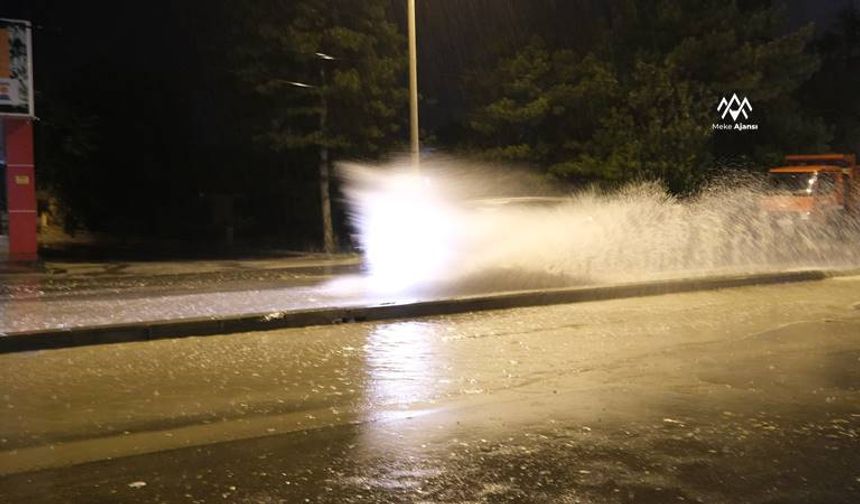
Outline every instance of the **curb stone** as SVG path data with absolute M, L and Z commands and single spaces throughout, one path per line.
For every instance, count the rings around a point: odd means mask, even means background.
M 841 272 L 818 270 L 803 270 L 790 272 L 716 276 L 687 279 L 653 281 L 610 285 L 499 293 L 425 301 L 403 304 L 386 304 L 357 307 L 336 307 L 238 315 L 215 318 L 196 318 L 96 326 L 89 326 L 8 333 L 0 338 L 0 353 L 8 353 L 162 339 L 217 335 L 356 322 L 391 320 L 454 314 L 459 313 L 619 299 L 750 286 L 815 281 L 841 276 L 849 276 L 859 271 Z

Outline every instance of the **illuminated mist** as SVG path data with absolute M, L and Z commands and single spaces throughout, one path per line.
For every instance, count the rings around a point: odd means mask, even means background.
M 810 268 L 842 268 L 860 266 L 860 230 L 856 220 L 841 219 L 836 225 L 824 225 L 808 219 L 788 223 L 760 210 L 767 199 L 763 180 L 752 177 L 728 178 L 710 186 L 694 197 L 680 200 L 666 193 L 658 184 L 638 183 L 610 193 L 590 189 L 561 196 L 534 177 L 515 170 L 476 166 L 450 160 L 423 162 L 419 174 L 404 161 L 382 166 L 347 164 L 340 167 L 356 238 L 365 258 L 369 289 L 378 292 L 431 292 L 464 293 L 504 289 L 522 289 L 643 280 L 658 278 Z M 520 198 L 525 195 L 542 198 Z

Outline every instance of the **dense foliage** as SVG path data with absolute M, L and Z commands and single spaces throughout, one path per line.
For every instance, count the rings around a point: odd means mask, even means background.
M 403 74 L 406 61 L 404 51 L 405 41 L 390 16 L 387 0 L 356 0 L 333 2 L 322 0 L 306 0 L 295 2 L 269 1 L 239 2 L 236 10 L 244 15 L 237 59 L 240 79 L 260 98 L 259 137 L 272 148 L 281 151 L 327 146 L 341 156 L 357 157 L 380 155 L 393 146 L 402 123 L 406 97 Z M 326 105 L 327 127 L 321 131 L 320 118 L 322 104 Z
M 473 101 L 479 104 L 469 115 L 468 132 L 463 144 L 471 151 L 492 158 L 533 163 L 562 178 L 614 182 L 645 178 L 662 180 L 676 192 L 693 188 L 718 161 L 727 157 L 744 158 L 762 163 L 775 162 L 784 151 L 827 149 L 830 136 L 822 121 L 799 107 L 796 91 L 818 70 L 818 57 L 808 48 L 813 34 L 811 25 L 785 34 L 779 10 L 765 5 L 742 9 L 737 2 L 670 0 L 651 2 L 631 0 L 617 4 L 601 18 L 603 35 L 584 45 L 537 37 L 486 73 L 473 77 Z M 751 120 L 759 124 L 758 131 L 713 131 L 712 124 L 720 120 L 715 108 L 722 97 L 735 93 L 748 97 L 755 108 Z

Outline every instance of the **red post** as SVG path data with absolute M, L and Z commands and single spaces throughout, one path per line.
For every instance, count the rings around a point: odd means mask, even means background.
M 33 137 L 32 121 L 28 118 L 5 117 L 4 122 L 6 153 L 6 172 L 7 202 L 9 221 L 9 260 L 14 261 L 35 261 L 37 257 L 37 213 L 35 189 Z

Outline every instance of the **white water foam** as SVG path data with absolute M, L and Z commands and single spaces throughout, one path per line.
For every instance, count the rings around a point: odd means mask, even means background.
M 419 172 L 403 161 L 381 166 L 347 164 L 340 167 L 357 241 L 366 259 L 368 289 L 378 292 L 468 292 L 644 280 L 669 277 L 811 268 L 843 268 L 860 266 L 860 233 L 857 219 L 846 218 L 823 224 L 815 218 L 787 220 L 759 209 L 766 194 L 764 179 L 750 176 L 724 178 L 693 197 L 678 200 L 655 183 L 634 184 L 610 193 L 588 188 L 568 195 L 547 197 L 553 190 L 523 173 L 502 167 L 477 166 L 450 160 L 423 162 Z M 523 193 L 542 198 L 519 198 Z

